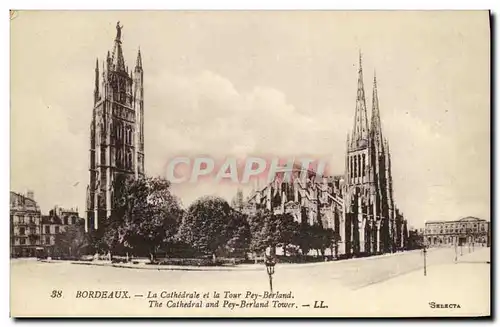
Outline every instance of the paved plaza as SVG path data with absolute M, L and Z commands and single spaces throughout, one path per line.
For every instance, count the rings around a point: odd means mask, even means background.
M 317 309 L 317 315 L 334 316 L 340 311 L 344 315 L 369 316 L 375 313 L 391 315 L 420 312 L 427 315 L 443 315 L 444 311 L 430 307 L 430 302 L 457 303 L 461 305 L 460 309 L 448 309 L 450 315 L 485 314 L 484 308 L 488 306 L 490 281 L 489 248 L 477 248 L 473 251 L 463 247 L 461 257 L 459 249 L 456 263 L 454 248 L 430 249 L 427 255 L 426 277 L 423 273 L 424 259 L 422 251 L 412 251 L 380 256 L 341 261 L 309 264 L 277 264 L 273 282 L 274 291 L 293 294 L 293 302 L 298 310 L 277 309 L 272 312 L 247 309 L 232 310 L 220 307 L 211 311 L 213 315 L 226 314 L 244 315 L 273 314 L 288 316 L 297 316 L 322 301 L 327 308 Z M 14 305 L 13 316 L 18 312 L 30 315 L 46 314 L 71 315 L 87 315 L 99 308 L 108 314 L 123 315 L 143 314 L 148 309 L 153 316 L 175 316 L 197 314 L 193 309 L 161 309 L 148 308 L 148 293 L 164 291 L 211 292 L 217 291 L 222 294 L 226 291 L 244 294 L 248 292 L 262 293 L 269 290 L 269 282 L 264 266 L 238 270 L 180 271 L 149 269 L 130 269 L 105 266 L 78 265 L 65 262 L 47 263 L 31 260 L 11 260 L 11 300 Z M 89 299 L 76 299 L 77 292 L 87 290 L 126 290 L 132 298 L 123 300 Z M 54 290 L 61 291 L 61 298 L 50 298 Z

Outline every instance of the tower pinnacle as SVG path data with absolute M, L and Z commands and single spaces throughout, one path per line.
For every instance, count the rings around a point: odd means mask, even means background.
M 99 97 L 99 71 L 98 58 L 96 58 L 95 78 L 95 83 L 94 96 L 94 100 L 96 103 Z
M 142 68 L 142 60 L 140 48 L 138 49 L 138 53 L 136 61 L 136 68 Z
M 376 71 L 374 74 L 373 89 L 372 104 L 371 131 L 373 141 L 381 147 L 383 146 L 383 142 L 381 122 L 380 116 L 377 86 Z

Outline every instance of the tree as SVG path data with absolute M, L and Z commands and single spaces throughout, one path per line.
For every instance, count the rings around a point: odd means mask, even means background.
M 299 232 L 296 234 L 294 243 L 298 245 L 301 250 L 302 254 L 303 255 L 307 255 L 309 252 L 312 247 L 313 249 L 313 239 L 314 237 L 312 227 L 307 222 L 303 221 L 302 221 L 299 226 Z
M 247 216 L 237 211 L 233 210 L 227 228 L 228 238 L 227 247 L 232 256 L 239 256 L 245 257 L 251 241 L 251 236 L 249 224 L 247 220 Z
M 218 197 L 206 196 L 195 201 L 188 209 L 179 229 L 178 239 L 183 242 L 191 245 L 201 253 L 216 256 L 216 252 L 222 247 L 226 245 L 229 239 L 227 228 L 230 222 L 233 209 L 229 205 L 224 199 Z
M 337 235 L 333 229 L 329 228 L 321 228 L 319 236 L 319 242 L 320 250 L 322 254 L 323 258 L 325 255 L 325 250 L 328 248 L 332 249 L 332 248 L 336 242 L 336 237 Z
M 89 244 L 88 239 L 85 233 L 84 220 L 80 219 L 76 224 L 67 226 L 64 232 L 56 235 L 55 239 L 54 248 L 54 252 L 58 253 L 61 255 L 66 255 L 74 257 L 79 257 L 84 254 L 84 250 Z
M 309 234 L 310 244 L 311 249 L 317 250 L 316 251 L 318 256 L 319 256 L 319 252 L 323 250 L 324 236 L 325 235 L 324 230 L 321 226 L 317 224 L 313 224 L 309 229 L 308 234 Z
M 170 193 L 170 182 L 162 178 L 143 177 L 138 179 L 122 178 L 117 180 L 118 185 L 115 196 L 115 209 L 110 219 L 104 238 L 106 242 L 115 251 L 120 247 L 126 247 L 140 253 L 149 252 L 151 262 L 155 260 L 156 253 L 161 246 L 173 241 L 175 235 L 182 216 L 182 210 L 176 197 Z
M 269 240 L 268 233 L 268 224 L 271 216 L 272 216 L 271 212 L 264 210 L 259 210 L 254 214 L 249 216 L 248 219 L 250 230 L 251 237 L 250 246 L 250 250 L 255 254 L 263 252 L 269 245 L 268 240 Z
M 276 234 L 274 235 L 277 239 L 277 243 L 283 247 L 283 252 L 286 257 L 286 249 L 288 245 L 293 244 L 299 229 L 299 224 L 295 221 L 293 215 L 286 213 L 288 214 L 281 214 L 276 216 L 275 222 L 277 223 L 276 228 Z

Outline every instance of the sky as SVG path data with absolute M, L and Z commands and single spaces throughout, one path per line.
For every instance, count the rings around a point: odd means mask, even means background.
M 122 37 L 126 63 L 132 70 L 140 47 L 143 62 L 145 90 L 145 167 L 147 175 L 166 176 L 165 167 L 170 158 L 182 155 L 221 158 L 259 154 L 284 158 L 306 156 L 327 159 L 331 173 L 344 174 L 346 136 L 353 129 L 357 82 L 358 55 L 361 50 L 367 107 L 371 110 L 373 77 L 376 71 L 382 130 L 390 145 L 395 201 L 411 226 L 422 227 L 426 220 L 454 220 L 468 215 L 490 220 L 490 65 L 489 24 L 487 12 L 364 12 L 320 11 L 298 12 L 184 12 L 146 11 L 19 12 L 11 25 L 11 190 L 22 193 L 31 188 L 44 213 L 54 206 L 78 207 L 81 216 L 85 214 L 85 193 L 89 178 L 89 141 L 96 57 L 101 62 L 112 48 L 118 20 L 123 26 Z M 236 191 L 238 184 L 209 182 L 174 185 L 174 191 L 186 206 L 201 195 L 218 195 L 230 200 Z

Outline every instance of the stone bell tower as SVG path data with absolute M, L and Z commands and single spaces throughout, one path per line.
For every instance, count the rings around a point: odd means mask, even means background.
M 122 27 L 119 21 L 116 26 L 116 34 L 112 52 L 107 52 L 106 58 L 100 66 L 97 58 L 95 70 L 94 102 L 90 130 L 90 140 L 89 163 L 90 180 L 87 190 L 87 213 L 86 230 L 93 230 L 98 229 L 100 223 L 111 215 L 113 208 L 113 196 L 116 189 L 116 181 L 119 176 L 133 176 L 137 178 L 144 175 L 144 77 L 140 49 L 138 52 L 134 70 L 130 70 L 124 61 L 122 46 Z

